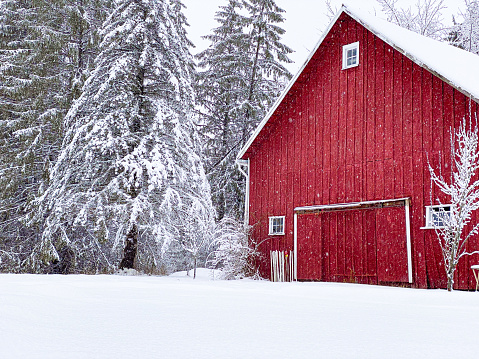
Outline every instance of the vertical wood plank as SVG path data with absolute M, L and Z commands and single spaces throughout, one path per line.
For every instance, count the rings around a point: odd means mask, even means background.
M 340 183 L 338 186 L 339 176 L 338 170 L 339 162 L 338 148 L 339 134 L 339 106 L 331 106 L 331 165 L 330 194 L 330 199 L 331 203 L 338 203 L 338 194 Z M 340 53 L 340 38 L 333 38 L 332 49 L 332 54 L 333 54 L 331 63 L 332 83 L 332 104 L 340 104 L 340 99 L 339 95 L 340 89 L 340 85 L 339 81 L 341 68 L 339 63 Z
M 365 75 L 367 69 L 368 57 L 366 41 L 367 41 L 367 32 L 362 26 L 358 26 L 359 50 L 362 55 L 362 62 L 360 59 L 360 64 L 358 67 L 356 85 L 356 98 L 355 102 L 356 106 L 355 121 L 354 130 L 355 128 L 354 138 L 355 142 L 354 151 L 355 177 L 355 192 L 354 196 L 356 201 L 361 201 L 365 199 L 365 182 L 364 178 L 365 170 L 365 157 L 363 153 L 364 149 L 364 145 L 367 138 L 366 132 L 366 116 L 364 103 L 366 91 L 365 87 L 366 83 Z
M 404 187 L 403 138 L 403 99 L 405 98 L 403 84 L 403 69 L 402 65 L 403 61 L 403 55 L 396 52 L 394 52 L 394 57 L 393 76 L 394 80 L 393 91 L 393 113 L 394 135 L 393 146 L 394 170 L 395 198 L 409 197 Z
M 375 129 L 376 133 L 375 138 L 376 142 L 375 157 L 376 162 L 375 163 L 376 176 L 375 187 L 375 199 L 384 199 L 384 169 L 383 165 L 384 157 L 385 129 L 385 110 L 384 112 L 385 97 L 385 43 L 382 41 L 376 38 L 376 51 L 375 55 L 376 69 L 375 73 L 376 85 L 375 92 L 376 114 L 376 125 Z
M 323 142 L 323 148 L 324 150 L 322 154 L 323 158 L 322 187 L 322 203 L 326 204 L 328 203 L 332 203 L 330 193 L 332 166 L 331 162 L 332 160 L 331 152 L 332 140 L 332 129 L 331 131 L 332 123 L 331 119 L 332 117 L 332 80 L 331 71 L 332 67 L 331 60 L 331 53 L 325 53 L 324 68 L 328 69 L 324 74 L 324 98 L 323 102 L 324 110 Z
M 323 152 L 325 152 L 324 137 L 324 130 L 326 126 L 324 92 L 325 85 L 322 71 L 317 71 L 315 78 L 314 85 L 316 89 L 316 97 L 314 102 L 315 108 L 314 112 L 315 134 L 316 138 L 315 153 L 315 184 L 313 184 L 314 188 L 314 204 L 319 204 L 324 203 L 322 190 L 324 174 Z M 322 66 L 321 65 L 318 61 L 318 66 Z

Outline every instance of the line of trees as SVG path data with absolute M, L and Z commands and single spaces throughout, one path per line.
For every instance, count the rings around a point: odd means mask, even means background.
M 230 1 L 215 14 L 220 25 L 209 37 L 212 46 L 198 56 L 199 67 L 190 52 L 192 44 L 187 37 L 187 23 L 181 0 L 2 0 L 0 6 L 0 269 L 8 272 L 99 273 L 131 268 L 156 273 L 163 273 L 195 266 L 218 248 L 213 241 L 219 232 L 215 222 L 228 215 L 240 218 L 243 198 L 241 187 L 243 180 L 234 168 L 235 149 L 242 145 L 290 76 L 282 64 L 289 62 L 287 55 L 291 50 L 281 43 L 283 12 L 272 0 Z

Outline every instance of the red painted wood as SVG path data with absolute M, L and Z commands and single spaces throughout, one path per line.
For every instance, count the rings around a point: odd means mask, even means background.
M 363 67 L 367 67 L 367 74 L 366 105 L 366 114 L 367 132 L 366 149 L 367 153 L 366 155 L 367 161 L 375 161 L 375 146 L 376 148 L 375 130 L 376 126 L 375 121 L 375 82 L 375 63 L 374 59 L 375 49 L 375 38 L 373 34 L 367 31 L 367 43 L 365 46 L 367 47 L 368 61 Z
M 306 112 L 308 127 L 307 125 L 306 133 L 308 138 L 307 161 L 307 179 L 306 183 L 307 187 L 307 203 L 311 205 L 315 203 L 315 197 L 317 183 L 316 178 L 316 159 L 315 154 L 317 145 L 316 142 L 316 130 L 317 119 L 315 115 L 316 93 L 316 85 L 314 81 L 314 77 L 310 74 L 307 101 L 307 114 Z
M 323 72 L 324 85 L 323 89 L 324 93 L 324 99 L 323 106 L 324 110 L 323 123 L 323 149 L 317 149 L 317 151 L 322 152 L 323 159 L 322 184 L 322 203 L 331 203 L 330 191 L 331 181 L 331 146 L 332 144 L 331 125 L 328 120 L 332 118 L 332 81 L 331 77 L 332 75 L 330 71 Z M 325 60 L 320 63 L 326 68 L 331 66 L 331 61 L 326 54 L 324 56 Z M 317 202 L 321 204 L 321 201 Z
M 376 232 L 376 216 L 374 210 L 365 210 L 363 217 L 363 227 L 365 236 L 367 253 L 366 257 L 367 263 L 367 274 L 372 277 L 377 277 L 377 255 Z
M 392 113 L 393 121 L 393 130 L 394 134 L 393 139 L 393 151 L 394 181 L 393 179 L 394 187 L 394 197 L 397 198 L 404 196 L 404 184 L 403 143 L 403 92 L 403 56 L 398 53 L 393 51 L 393 75 L 394 81 L 392 89 L 402 89 L 399 91 L 393 91 L 393 109 Z
M 337 139 L 338 143 L 337 172 L 337 177 L 336 186 L 338 190 L 335 202 L 342 203 L 345 201 L 345 183 L 346 179 L 345 174 L 346 154 L 347 148 L 347 129 L 350 124 L 347 116 L 348 106 L 348 71 L 343 71 L 339 65 L 337 68 L 337 77 L 339 81 L 337 91 L 338 92 L 339 106 L 337 106 L 338 116 L 338 135 Z M 341 53 L 342 46 L 349 43 L 348 35 L 350 31 L 348 24 L 351 22 L 342 23 L 343 29 L 340 34 L 339 46 L 336 46 Z
M 329 189 L 330 197 L 330 203 L 338 203 L 338 194 L 341 189 L 341 180 L 338 167 L 340 166 L 339 159 L 340 140 L 339 135 L 339 105 L 340 101 L 339 92 L 340 91 L 339 82 L 341 70 L 341 65 L 339 61 L 331 61 L 331 70 L 332 76 L 331 81 L 332 97 L 331 104 L 332 102 L 331 111 L 331 144 L 330 148 L 331 156 L 331 162 L 329 171 L 331 176 Z M 341 44 L 339 40 L 339 35 L 332 39 L 331 49 L 333 57 L 337 59 L 341 57 Z
M 365 146 L 367 140 L 366 121 L 366 108 L 365 101 L 367 68 L 365 65 L 368 61 L 368 57 L 366 49 L 365 40 L 368 32 L 361 26 L 358 23 L 357 28 L 358 41 L 360 41 L 359 48 L 362 55 L 360 60 L 362 65 L 358 66 L 356 86 L 355 92 L 356 94 L 356 112 L 355 133 L 355 149 L 354 153 L 355 161 L 355 181 L 356 185 L 355 200 L 359 201 L 365 199 L 365 185 L 364 176 L 366 172 L 365 163 L 365 159 L 366 155 Z
M 441 165 L 447 174 L 450 169 L 449 139 L 451 126 L 457 128 L 470 109 L 475 114 L 479 108 L 462 94 L 392 48 L 345 14 L 342 14 L 312 59 L 270 119 L 271 126 L 261 132 L 245 156 L 251 160 L 250 224 L 257 224 L 253 234 L 258 241 L 268 238 L 268 216 L 275 215 L 286 215 L 286 235 L 267 239 L 262 246 L 266 256 L 261 265 L 262 273 L 269 278 L 269 249 L 293 249 L 293 220 L 294 208 L 299 206 L 409 197 L 411 201 L 411 229 L 413 272 L 413 287 L 444 287 L 445 279 L 440 250 L 434 231 L 421 229 L 424 224 L 425 206 L 430 204 L 430 180 L 427 165 L 428 157 L 435 167 Z M 379 250 L 385 241 L 394 239 L 379 236 L 384 232 L 384 217 L 376 218 L 377 210 L 362 210 L 346 213 L 323 213 L 300 221 L 297 232 L 309 237 L 309 242 L 301 245 L 307 253 L 317 253 L 314 261 L 305 263 L 302 270 L 309 279 L 335 281 L 353 281 L 372 284 L 395 281 L 386 269 L 378 253 L 394 257 L 395 252 Z M 360 65 L 354 68 L 342 70 L 341 57 L 343 44 L 360 41 Z M 460 261 L 456 288 L 470 289 L 473 283 L 470 264 L 479 261 L 479 256 Z M 473 249 L 479 247 L 479 238 L 473 238 L 468 247 Z M 448 200 L 434 188 L 433 195 L 444 201 Z M 308 225 L 311 229 L 311 235 L 302 233 Z
M 339 281 L 344 279 L 347 274 L 346 271 L 346 263 L 345 259 L 346 253 L 346 236 L 347 232 L 345 222 L 345 212 L 337 212 L 336 215 L 337 220 L 336 235 L 329 240 L 331 240 L 336 242 L 337 249 L 336 254 L 336 273 Z
M 315 135 L 316 133 L 314 152 L 315 164 L 314 168 L 315 180 L 312 184 L 313 199 L 313 203 L 317 204 L 321 203 L 322 196 L 324 167 L 323 163 L 324 135 L 324 126 L 320 125 L 324 122 L 325 110 L 323 105 L 324 101 L 324 95 L 323 76 L 321 76 L 322 72 L 314 72 L 314 86 L 315 90 L 314 105 L 314 109 L 312 109 L 312 120 L 315 125 Z M 319 65 L 318 61 L 317 65 Z
M 389 282 L 408 282 L 405 222 L 405 209 L 393 207 L 364 210 L 343 211 L 315 214 L 302 214 L 298 216 L 298 266 L 301 268 L 298 273 L 300 280 L 324 280 L 346 282 L 368 283 Z M 329 246 L 324 245 L 329 241 Z
M 393 95 L 395 92 L 390 90 L 394 88 L 394 56 L 393 58 L 394 49 L 387 45 L 385 47 L 384 76 L 385 75 L 384 99 L 384 160 L 392 159 L 393 157 L 394 128 L 393 105 Z
M 384 208 L 377 210 L 376 216 L 377 250 L 378 274 L 378 280 L 382 282 L 408 282 L 407 240 L 406 235 L 405 212 L 404 207 L 392 207 L 390 208 Z
M 353 261 L 353 270 L 356 275 L 363 276 L 366 274 L 365 262 L 363 257 L 364 253 L 364 248 L 366 239 L 363 237 L 362 224 L 362 211 L 351 211 L 352 219 L 352 223 L 354 223 L 353 229 L 349 232 L 352 234 L 351 243 L 352 241 Z
M 375 36 L 376 50 L 376 54 L 375 59 L 376 65 L 374 74 L 376 83 L 374 96 L 375 98 L 376 122 L 375 131 L 376 131 L 375 142 L 376 146 L 375 151 L 375 160 L 384 160 L 384 146 L 385 136 L 384 132 L 385 124 L 385 113 L 384 109 L 385 93 L 385 67 L 384 63 L 385 59 L 385 43 L 376 37 Z M 384 185 L 380 185 L 377 189 L 378 198 L 382 198 L 383 194 L 382 190 Z
M 337 275 L 338 271 L 338 257 L 339 253 L 338 248 L 338 244 L 336 239 L 337 237 L 337 223 L 338 225 L 337 217 L 337 213 L 333 212 L 329 216 L 328 214 L 329 219 L 325 223 L 329 222 L 329 239 L 330 247 L 329 254 L 330 258 L 329 259 L 330 281 L 336 281 L 338 277 Z

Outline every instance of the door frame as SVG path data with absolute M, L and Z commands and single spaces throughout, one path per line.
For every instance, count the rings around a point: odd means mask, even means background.
M 298 215 L 308 213 L 337 211 L 351 209 L 381 208 L 386 207 L 398 207 L 405 206 L 405 223 L 408 269 L 408 279 L 409 283 L 413 283 L 412 260 L 412 254 L 410 222 L 410 205 L 411 199 L 409 198 L 405 198 L 371 201 L 357 202 L 343 203 L 324 205 L 303 206 L 294 208 L 294 226 L 293 230 L 294 248 L 294 279 L 297 280 L 298 246 L 298 237 L 297 233 L 298 221 Z

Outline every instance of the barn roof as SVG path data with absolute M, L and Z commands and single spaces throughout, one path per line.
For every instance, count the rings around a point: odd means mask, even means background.
M 479 56 L 461 49 L 416 33 L 364 12 L 348 4 L 342 6 L 299 71 L 293 78 L 239 153 L 237 159 L 243 158 L 250 147 L 303 71 L 339 17 L 344 13 L 350 16 L 382 40 L 420 66 L 424 68 L 475 101 L 479 103 Z

